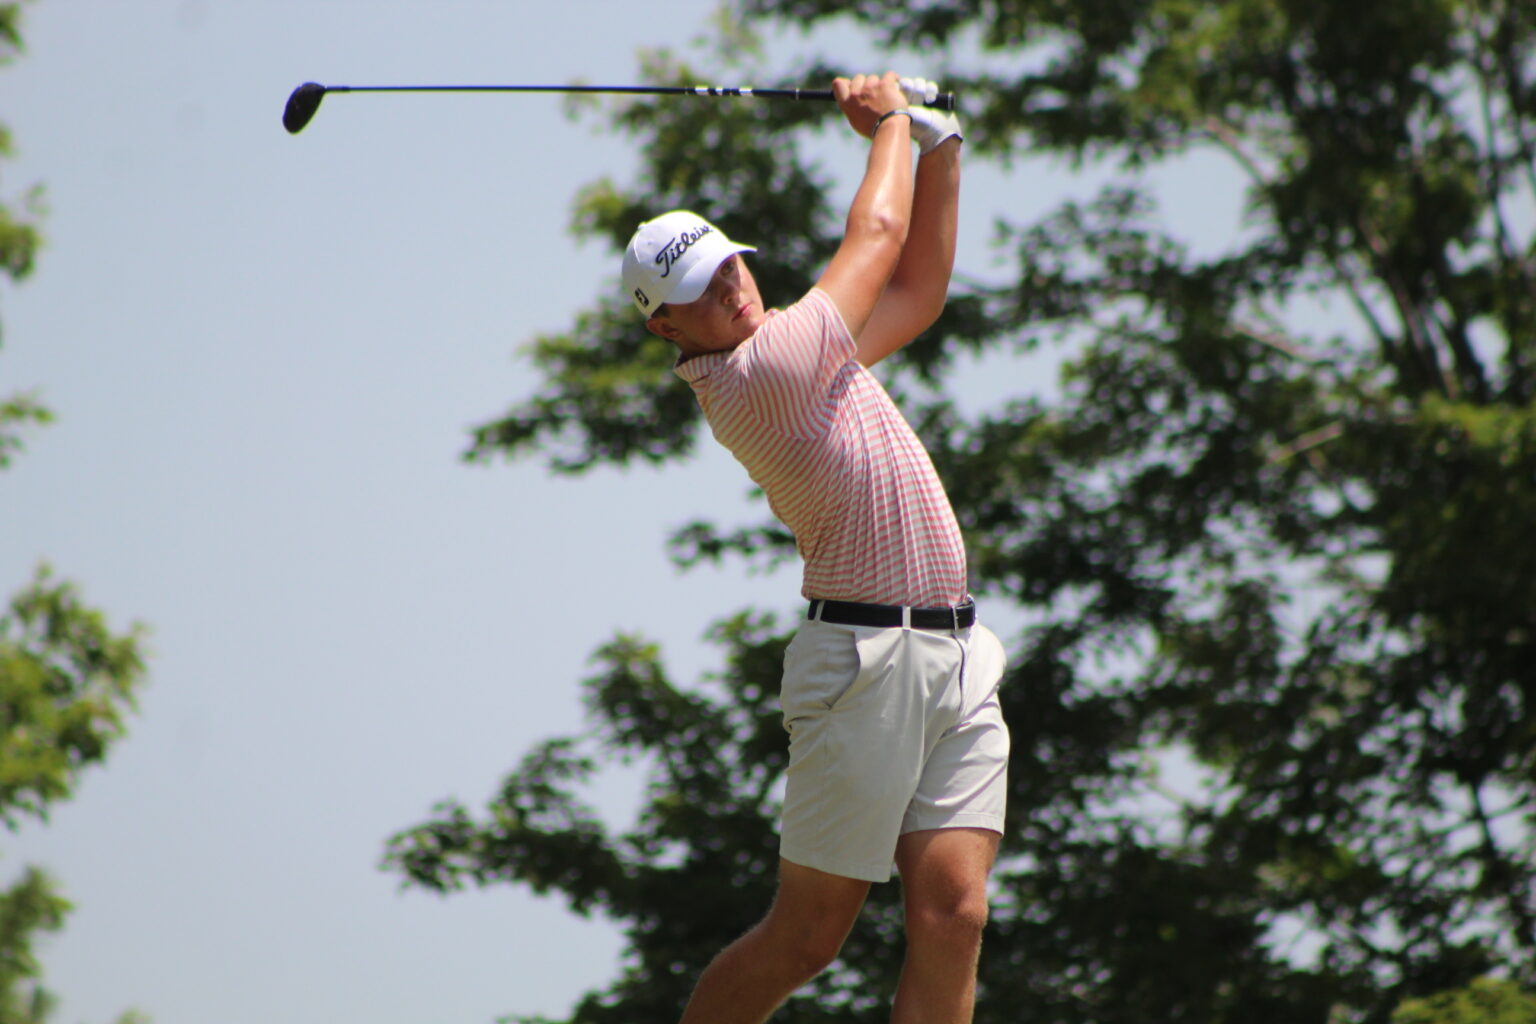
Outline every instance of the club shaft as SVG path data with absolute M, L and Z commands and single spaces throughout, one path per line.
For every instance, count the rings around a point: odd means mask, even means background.
M 326 85 L 325 92 L 541 92 L 699 95 L 704 96 L 734 96 L 817 101 L 831 101 L 836 99 L 830 90 L 795 89 L 760 89 L 749 87 L 696 86 L 692 87 L 548 85 L 402 85 L 364 86 Z M 954 94 L 941 92 L 931 105 L 947 110 L 954 109 Z

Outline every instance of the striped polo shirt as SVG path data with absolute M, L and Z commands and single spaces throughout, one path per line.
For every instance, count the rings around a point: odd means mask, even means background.
M 804 562 L 803 594 L 806 598 L 923 606 L 957 605 L 967 596 L 965 551 L 952 507 L 924 448 L 879 381 L 855 359 L 855 342 L 829 295 L 816 288 L 786 310 L 771 310 L 754 335 L 733 350 L 697 356 L 678 363 L 675 372 L 691 386 L 715 438 L 731 452 L 765 493 L 774 515 L 792 532 Z

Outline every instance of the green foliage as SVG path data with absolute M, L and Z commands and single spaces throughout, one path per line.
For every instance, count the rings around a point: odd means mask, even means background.
M 1391 1024 L 1536 1024 L 1536 996 L 1523 992 L 1513 982 L 1479 979 L 1466 988 L 1429 997 L 1405 1001 L 1392 1015 Z
M 41 237 L 35 221 L 43 214 L 43 193 L 40 187 L 33 187 L 12 204 L 0 197 L 0 272 L 14 281 L 21 281 L 32 272 Z M 20 446 L 12 427 L 13 423 L 27 420 L 46 421 L 47 412 L 28 397 L 21 396 L 9 399 L 0 398 L 0 469 L 8 466 L 10 455 Z M 19 3 L 0 3 L 0 68 L 10 62 L 22 49 Z M 11 134 L 4 124 L 0 124 L 0 158 L 12 155 Z
M 41 214 L 42 192 L 35 187 L 22 198 L 18 210 L 0 202 L 0 271 L 15 280 L 20 280 L 30 273 L 40 238 L 34 219 Z M 19 3 L 0 3 L 0 67 L 8 63 L 23 49 L 20 27 L 21 12 Z M 0 123 L 0 157 L 10 156 L 12 149 L 9 131 Z
M 0 400 L 0 469 L 8 468 L 15 453 L 23 449 L 20 429 L 29 423 L 42 425 L 51 422 L 52 414 L 33 397 L 28 395 L 20 395 L 7 400 Z
M 15 2 L 0 3 L 0 65 L 9 63 L 23 47 L 20 31 L 20 2 Z
M 59 931 L 70 905 L 57 895 L 52 880 L 37 868 L 30 868 L 12 887 L 0 895 L 0 969 L 0 1024 L 41 1024 L 48 1019 L 57 1000 L 34 980 L 42 973 L 33 951 L 33 940 L 38 933 Z
M 14 829 L 21 814 L 45 817 L 49 805 L 70 795 L 82 769 L 102 761 L 111 742 L 123 734 L 125 713 L 130 709 L 143 673 L 140 627 L 118 636 L 109 629 L 101 613 L 83 605 L 73 584 L 53 581 L 49 568 L 43 567 L 29 586 L 12 598 L 8 611 L 0 617 L 0 819 Z
M 969 158 L 1016 172 L 1040 155 L 1111 172 L 1111 184 L 1023 223 L 1008 205 L 993 211 L 1007 283 L 989 287 L 966 273 L 941 323 L 889 364 L 908 416 L 928 443 L 966 531 L 976 592 L 1023 613 L 1002 698 L 1014 739 L 1009 820 L 981 977 L 980 1023 L 1133 1024 L 1154 1020 L 1225 1024 L 1386 1024 L 1397 1005 L 1498 974 L 1536 985 L 1536 224 L 1536 8 L 1503 0 L 1079 0 L 867 0 L 741 0 L 740 23 L 849 23 L 890 48 L 906 47 L 963 100 Z M 479 819 L 457 804 L 392 840 L 389 863 L 419 885 L 526 883 L 622 923 L 630 945 L 620 980 L 578 1004 L 567 1024 L 674 1017 L 697 969 L 765 903 L 772 867 L 773 788 L 783 746 L 773 706 L 782 636 L 740 617 L 725 627 L 726 673 L 684 689 L 665 679 L 657 654 L 633 639 L 604 650 L 608 671 L 587 683 L 597 747 L 555 740 L 509 777 L 502 797 Z M 763 247 L 755 263 L 770 303 L 796 298 L 840 234 L 823 175 L 801 146 L 827 118 L 794 106 L 666 103 L 622 104 L 614 119 L 645 160 L 636 188 L 601 182 L 578 196 L 577 232 L 619 248 L 644 215 L 689 205 Z M 562 470 L 684 456 L 699 434 L 697 412 L 627 308 L 603 298 L 569 333 L 538 345 L 544 388 L 476 436 L 474 457 L 537 455 Z M 880 887 L 841 962 L 775 1019 L 881 1021 L 901 949 L 893 887 Z M 1197 254 L 1160 213 L 1152 175 L 1197 152 L 1222 154 L 1246 190 L 1245 217 L 1219 252 Z M 1063 357 L 1058 394 L 977 408 L 955 383 L 956 356 L 975 353 L 999 376 L 1041 344 Z M 633 759 L 651 782 L 639 821 L 615 835 L 579 804 L 604 755 Z M 773 523 L 731 530 L 691 522 L 673 540 L 678 560 L 782 558 L 789 540 Z M 667 54 L 647 55 L 644 72 L 659 82 L 710 80 Z M 808 56 L 786 81 L 829 72 Z
M 0 270 L 13 280 L 20 280 L 29 275 L 33 268 L 37 251 L 41 243 L 41 235 L 35 223 L 43 208 L 42 190 L 34 187 L 21 198 L 18 209 L 0 206 Z M 8 137 L 4 127 L 0 125 L 0 156 L 7 151 Z
M 111 631 L 102 613 L 82 603 L 75 585 L 55 580 L 46 565 L 0 611 L 0 820 L 12 831 L 27 817 L 46 819 L 49 807 L 71 795 L 83 770 L 102 761 L 112 743 L 121 737 L 144 673 L 142 627 L 136 625 L 121 634 Z M 58 1000 L 40 983 L 42 969 L 32 949 L 39 934 L 60 930 L 69 907 L 48 875 L 33 866 L 0 895 L 0 1024 L 43 1024 L 52 1018 Z M 0 201 L 0 271 L 17 282 L 31 273 L 40 237 L 34 222 L 41 213 L 41 188 L 34 188 L 21 199 L 20 212 Z M 48 424 L 53 415 L 31 394 L 0 399 L 0 470 L 22 449 L 21 432 L 26 426 Z M 19 3 L 0 3 L 0 67 L 22 50 Z M 0 158 L 10 154 L 10 135 L 0 124 Z M 149 1024 L 146 1017 L 130 1011 L 117 1024 Z

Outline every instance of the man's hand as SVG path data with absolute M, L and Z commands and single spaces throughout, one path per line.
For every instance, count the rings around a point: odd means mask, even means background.
M 834 78 L 832 89 L 835 97 L 850 125 L 861 135 L 867 138 L 872 138 L 878 118 L 892 110 L 905 109 L 908 105 L 908 100 L 901 87 L 901 79 L 892 71 L 881 76 L 855 75 L 852 79 Z
M 899 84 L 907 99 L 912 117 L 912 139 L 919 144 L 919 155 L 925 155 L 934 149 L 947 138 L 963 139 L 958 119 L 954 113 L 928 106 L 937 96 L 939 90 L 936 83 L 922 78 L 902 78 Z

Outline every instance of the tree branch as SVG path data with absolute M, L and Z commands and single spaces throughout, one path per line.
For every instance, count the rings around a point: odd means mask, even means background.
M 1439 364 L 1433 344 L 1426 331 L 1418 306 L 1404 281 L 1391 264 L 1390 255 L 1386 243 L 1362 217 L 1356 218 L 1356 231 L 1375 259 L 1375 275 L 1387 288 L 1397 308 L 1399 320 L 1406 334 L 1408 349 L 1417 367 L 1399 365 L 1403 369 L 1416 368 L 1420 379 L 1435 387 L 1440 395 L 1447 398 L 1458 398 L 1456 382 Z
M 1467 787 L 1471 800 L 1472 814 L 1481 834 L 1481 857 L 1484 869 L 1484 878 L 1493 880 L 1510 914 L 1517 942 L 1527 951 L 1536 951 L 1536 910 L 1527 905 L 1516 882 L 1520 874 L 1504 855 L 1493 832 L 1491 821 L 1483 802 L 1480 783 L 1469 780 Z

